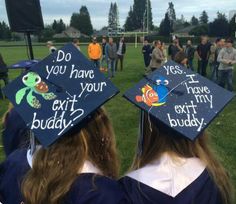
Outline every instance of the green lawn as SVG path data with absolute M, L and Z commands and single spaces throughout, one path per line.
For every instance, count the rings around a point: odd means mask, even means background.
M 125 59 L 125 66 L 123 72 L 118 72 L 116 77 L 113 81 L 119 88 L 121 92 L 117 97 L 106 104 L 106 107 L 112 119 L 117 138 L 117 142 L 122 164 L 121 169 L 121 174 L 128 170 L 133 158 L 135 150 L 137 133 L 138 133 L 138 109 L 121 97 L 123 93 L 141 79 L 144 71 L 143 67 L 143 59 L 140 51 L 141 47 L 135 49 L 133 45 L 129 45 Z M 212 145 L 223 163 L 230 173 L 235 187 L 236 185 L 236 99 L 234 99 L 231 104 L 227 106 L 223 113 L 217 118 L 214 121 L 208 129 L 212 140 Z M 1 48 L 0 46 L 0 51 L 8 65 L 18 61 L 19 60 L 27 58 L 26 50 L 25 47 L 17 47 Z M 40 59 L 44 58 L 48 53 L 47 48 L 43 46 L 38 46 L 34 48 L 35 58 Z M 0 102 L 0 119 L 7 108 L 8 101 L 6 100 Z M 18 75 L 19 75 L 19 71 L 10 71 L 10 78 L 12 79 Z M 0 152 L 1 159 L 4 159 L 3 151 Z M 86 51 L 86 47 L 82 47 L 82 51 Z M 234 87 L 236 87 L 236 76 L 234 82 Z

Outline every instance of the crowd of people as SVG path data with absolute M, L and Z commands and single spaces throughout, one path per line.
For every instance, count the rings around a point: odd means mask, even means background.
M 104 70 L 108 69 L 108 77 L 111 78 L 115 77 L 115 74 L 118 70 L 118 64 L 120 61 L 120 71 L 123 71 L 123 66 L 124 56 L 126 52 L 126 44 L 124 40 L 124 37 L 121 37 L 119 42 L 115 43 L 112 37 L 109 37 L 108 41 L 107 43 L 107 38 L 103 37 L 101 46 L 97 41 L 97 37 L 93 37 L 93 41 L 89 44 L 88 49 L 88 55 L 90 59 L 94 64 L 94 66 L 103 71 Z
M 236 63 L 236 49 L 233 48 L 234 43 L 231 38 L 223 39 L 225 38 L 218 38 L 212 43 L 209 41 L 207 36 L 202 36 L 200 44 L 196 47 L 194 47 L 191 40 L 188 40 L 185 46 L 182 45 L 178 37 L 174 36 L 172 42 L 167 49 L 164 43 L 158 40 L 153 42 L 153 45 L 149 44 L 147 37 L 144 41 L 144 45 L 142 49 L 144 60 L 146 74 L 159 68 L 169 59 L 174 61 L 185 66 L 193 71 L 196 71 L 203 76 L 207 78 L 207 73 L 210 73 L 210 79 L 224 88 L 226 88 L 230 91 L 233 91 L 233 67 Z M 194 67 L 194 58 L 197 62 L 197 67 Z M 209 66 L 210 69 L 209 72 L 207 71 Z

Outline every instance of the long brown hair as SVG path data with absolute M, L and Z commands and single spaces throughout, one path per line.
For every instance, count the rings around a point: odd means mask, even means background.
M 179 136 L 175 136 L 168 132 L 163 130 L 163 128 L 158 128 L 154 120 L 145 113 L 144 119 L 143 136 L 144 134 L 143 142 L 142 155 L 136 155 L 132 166 L 132 170 L 136 170 L 143 167 L 148 164 L 160 158 L 162 154 L 166 152 L 172 155 L 184 158 L 188 158 L 195 157 L 199 158 L 203 162 L 204 162 L 209 173 L 211 177 L 212 177 L 218 188 L 222 198 L 225 204 L 231 204 L 233 199 L 233 189 L 228 175 L 224 168 L 218 160 L 213 152 L 209 146 L 209 142 L 207 134 L 205 132 L 193 142 L 189 140 Z
M 41 148 L 35 155 L 32 169 L 28 171 L 26 176 L 22 183 L 22 191 L 26 204 L 57 204 L 61 203 L 66 194 L 70 190 L 71 186 L 77 177 L 83 166 L 85 160 L 89 160 L 100 169 L 104 176 L 107 176 L 113 178 L 117 178 L 119 170 L 119 164 L 116 149 L 115 138 L 110 121 L 104 109 L 99 108 L 84 128 L 76 134 L 63 137 L 47 149 Z

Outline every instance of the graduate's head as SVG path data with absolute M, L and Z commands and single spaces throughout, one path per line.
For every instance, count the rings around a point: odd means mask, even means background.
M 209 125 L 234 97 L 232 93 L 223 89 L 205 78 L 198 75 L 183 66 L 172 61 L 169 61 L 158 69 L 141 80 L 123 95 L 126 99 L 140 108 L 140 136 L 137 154 L 134 161 L 133 169 L 141 168 L 161 158 L 164 153 L 169 153 L 171 157 L 179 158 L 199 158 L 205 165 L 209 173 L 212 177 L 217 185 L 226 203 L 229 203 L 230 193 L 230 184 L 229 179 L 224 169 L 217 159 L 209 146 L 206 129 Z M 198 92 L 201 89 L 205 89 L 207 94 L 203 97 L 202 93 Z M 205 102 L 198 97 L 208 98 L 210 102 Z M 150 93 L 155 96 L 150 99 Z
M 175 56 L 174 60 L 175 62 L 184 66 L 187 66 L 188 59 L 187 56 L 184 51 L 179 51 Z
M 26 203 L 38 204 L 39 203 L 59 203 L 68 191 L 76 178 L 81 172 L 84 162 L 87 160 L 91 162 L 101 171 L 103 175 L 113 178 L 117 178 L 118 174 L 119 168 L 116 150 L 115 139 L 112 126 L 107 114 L 104 108 L 99 108 L 93 115 L 91 119 L 87 122 L 81 130 L 72 134 L 63 137 L 49 147 L 39 149 L 34 158 L 32 169 L 27 174 L 22 185 L 22 191 L 26 201 Z
M 231 204 L 232 198 L 232 187 L 227 173 L 216 157 L 215 152 L 213 152 L 210 146 L 210 141 L 208 136 L 205 131 L 201 133 L 199 137 L 192 141 L 173 132 L 168 130 L 168 128 L 158 124 L 156 120 L 149 116 L 147 112 L 144 115 L 143 137 L 142 150 L 135 157 L 132 168 L 134 170 L 141 168 L 160 158 L 164 153 L 168 153 L 174 159 L 179 157 L 184 158 L 199 158 L 203 162 L 204 162 L 209 173 L 215 182 L 222 196 L 224 204 Z

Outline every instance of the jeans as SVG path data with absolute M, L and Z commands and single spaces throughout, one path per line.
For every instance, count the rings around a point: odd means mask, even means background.
M 115 70 L 116 60 L 114 59 L 108 59 L 108 77 L 111 78 L 115 76 Z
M 194 70 L 193 63 L 193 59 L 188 59 L 188 68 L 192 70 L 193 72 Z
M 202 60 L 204 59 L 198 61 L 198 73 L 205 77 L 207 76 L 206 69 L 207 69 L 208 61 L 209 60 Z
M 115 69 L 117 72 L 118 66 L 118 61 L 120 61 L 120 68 L 121 72 L 123 69 L 123 65 L 124 55 L 117 55 L 116 65 Z
M 102 57 L 101 64 L 102 68 L 108 67 L 107 66 L 107 62 L 106 55 L 103 55 Z
M 100 69 L 100 59 L 96 59 L 98 60 L 93 60 L 91 61 L 95 64 L 93 65 L 99 69 Z
M 232 92 L 233 92 L 233 70 L 231 69 L 227 70 L 219 70 L 218 73 L 219 78 L 218 83 L 221 87 L 225 88 L 225 85 L 227 85 L 227 89 Z
M 218 80 L 218 71 L 219 63 L 215 62 L 211 63 L 210 62 L 211 75 L 210 79 L 215 82 L 219 81 Z

